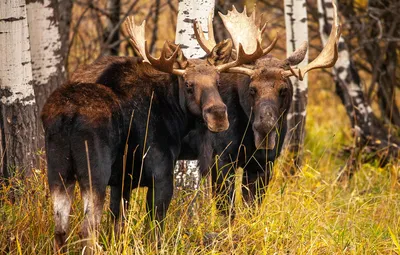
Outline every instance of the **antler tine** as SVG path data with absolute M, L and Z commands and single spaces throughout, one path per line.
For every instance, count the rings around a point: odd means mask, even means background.
M 208 40 L 209 40 L 211 45 L 215 46 L 216 44 L 214 33 L 213 26 L 213 18 L 214 14 L 213 11 L 209 13 L 208 22 Z
M 145 46 L 146 42 L 145 37 L 145 27 L 146 21 L 144 20 L 141 25 L 136 25 L 133 16 L 130 17 L 129 16 L 125 22 L 125 27 L 130 37 L 130 41 L 133 47 L 138 54 L 142 57 L 144 62 L 149 62 L 146 56 L 145 51 Z
M 263 54 L 262 54 L 263 56 L 268 54 L 275 46 L 279 38 L 279 33 L 277 33 L 274 39 L 267 48 L 263 49 Z M 266 24 L 265 24 L 263 29 L 262 30 L 262 31 L 265 30 L 266 26 Z
M 286 77 L 294 75 L 293 72 L 297 72 L 297 76 L 301 81 L 305 74 L 310 71 L 314 69 L 330 67 L 334 66 L 336 62 L 338 57 L 338 53 L 337 44 L 340 37 L 341 31 L 340 23 L 338 24 L 337 12 L 337 8 L 334 0 L 332 2 L 334 9 L 334 17 L 331 32 L 329 37 L 327 43 L 321 52 L 313 61 L 303 68 L 295 69 L 293 71 L 288 70 L 283 73 Z
M 247 75 L 251 77 L 254 73 L 254 70 L 250 68 L 243 66 L 239 66 L 241 67 L 233 67 L 228 69 L 228 72 L 231 73 L 238 73 Z
M 134 21 L 134 17 L 132 16 L 127 18 L 125 25 L 126 28 L 130 37 L 130 40 L 136 52 L 140 54 L 143 59 L 143 62 L 147 62 L 151 64 L 155 69 L 168 73 L 172 73 L 178 75 L 183 75 L 185 72 L 185 70 L 179 69 L 174 69 L 173 66 L 175 62 L 177 56 L 180 49 L 179 44 L 176 48 L 171 56 L 167 58 L 167 42 L 164 43 L 163 49 L 160 58 L 157 59 L 150 55 L 145 36 L 145 22 L 144 20 L 140 26 L 136 25 Z
M 231 68 L 250 63 L 262 56 L 263 52 L 261 45 L 259 41 L 257 41 L 257 43 L 256 50 L 251 54 L 249 54 L 245 53 L 244 49 L 241 43 L 239 43 L 239 47 L 236 60 L 228 63 L 217 66 L 218 71 L 221 72 Z
M 207 54 L 211 53 L 212 49 L 216 46 L 216 42 L 214 37 L 213 24 L 212 25 L 213 17 L 213 12 L 210 12 L 208 19 L 208 39 L 206 39 L 203 31 L 201 26 L 197 20 L 193 20 L 193 26 L 196 37 L 197 40 L 202 48 Z
M 145 53 L 148 60 L 151 65 L 158 70 L 168 73 L 173 73 L 177 75 L 182 75 L 186 72 L 185 71 L 181 69 L 174 69 L 173 66 L 178 53 L 180 48 L 179 44 L 173 53 L 170 57 L 167 57 L 167 49 L 166 51 L 167 46 L 167 42 L 165 42 L 162 50 L 161 55 L 158 59 L 155 58 L 150 55 L 149 50 L 147 44 L 145 44 Z

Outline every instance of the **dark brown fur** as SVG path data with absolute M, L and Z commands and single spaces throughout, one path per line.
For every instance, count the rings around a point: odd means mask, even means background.
M 81 232 L 83 238 L 87 238 L 91 229 L 96 230 L 99 224 L 107 185 L 111 185 L 111 209 L 117 224 L 122 200 L 128 206 L 131 189 L 141 186 L 148 187 L 147 198 L 148 216 L 162 223 L 172 196 L 173 188 L 173 167 L 179 154 L 183 137 L 187 134 L 196 118 L 203 118 L 209 129 L 215 132 L 226 130 L 229 125 L 225 106 L 218 92 L 217 86 L 219 78 L 218 70 L 206 60 L 188 61 L 181 55 L 177 61 L 177 65 L 183 65 L 186 60 L 186 73 L 183 78 L 157 71 L 139 58 L 119 57 L 105 57 L 75 72 L 70 82 L 55 91 L 47 101 L 42 112 L 43 125 L 45 129 L 49 187 L 54 201 L 55 229 L 55 237 L 56 251 L 63 246 L 68 232 L 68 224 L 71 194 L 76 181 L 78 181 L 84 202 L 85 217 Z
M 273 163 L 280 153 L 286 133 L 286 117 L 292 100 L 293 88 L 290 80 L 282 76 L 282 72 L 288 68 L 288 63 L 268 56 L 256 61 L 253 67 L 255 72 L 252 77 L 240 74 L 221 74 L 220 93 L 228 109 L 230 128 L 226 131 L 219 133 L 211 133 L 199 122 L 196 130 L 191 131 L 185 139 L 185 144 L 181 150 L 180 159 L 199 159 L 201 173 L 206 174 L 211 167 L 214 193 L 219 195 L 218 200 L 218 207 L 223 213 L 228 213 L 232 206 L 234 173 L 236 168 L 240 167 L 244 168 L 243 187 L 243 194 L 246 200 L 253 201 L 256 197 L 257 191 L 260 199 L 264 189 L 270 180 Z M 218 160 L 215 162 L 216 154 Z

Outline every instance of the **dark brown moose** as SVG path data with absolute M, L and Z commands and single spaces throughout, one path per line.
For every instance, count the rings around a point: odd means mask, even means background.
M 145 23 L 137 27 L 132 17 L 125 23 L 132 44 L 141 57 L 105 57 L 88 66 L 77 71 L 69 82 L 54 92 L 47 101 L 42 112 L 42 120 L 44 125 L 48 168 L 48 180 L 54 207 L 55 229 L 55 250 L 62 248 L 68 235 L 69 217 L 75 182 L 79 183 L 84 205 L 85 218 L 80 231 L 81 237 L 86 239 L 96 233 L 101 217 L 107 185 L 111 185 L 111 210 L 117 224 L 122 210 L 127 208 L 132 189 L 141 186 L 148 187 L 147 198 L 147 211 L 150 219 L 161 223 L 161 227 L 173 193 L 173 168 L 180 152 L 183 138 L 194 125 L 196 118 L 201 118 L 211 132 L 222 132 L 229 127 L 226 108 L 218 92 L 218 87 L 220 73 L 238 65 L 254 61 L 256 57 L 239 52 L 237 60 L 229 62 L 232 45 L 230 39 L 214 46 L 204 60 L 187 60 L 178 46 L 171 43 L 165 43 L 160 59 L 156 59 L 149 54 L 145 40 Z
M 286 119 L 292 100 L 293 87 L 288 77 L 295 76 L 301 80 L 308 71 L 319 68 L 332 67 L 337 59 L 337 41 L 340 35 L 340 28 L 337 22 L 337 14 L 335 10 L 333 27 L 327 44 L 316 59 L 303 68 L 297 68 L 291 67 L 300 63 L 304 58 L 308 48 L 306 42 L 285 60 L 279 60 L 267 54 L 275 44 L 277 37 L 268 48 L 262 50 L 260 46 L 262 36 L 265 26 L 261 27 L 256 24 L 255 12 L 248 18 L 245 8 L 244 13 L 238 13 L 235 8 L 226 15 L 220 15 L 233 40 L 236 50 L 241 46 L 246 51 L 257 52 L 264 56 L 250 65 L 239 67 L 230 68 L 229 72 L 238 74 L 222 74 L 219 89 L 223 100 L 228 108 L 230 127 L 227 131 L 219 133 L 212 133 L 205 129 L 203 124 L 198 124 L 198 128 L 192 131 L 185 137 L 180 159 L 199 159 L 201 172 L 205 174 L 211 168 L 214 194 L 218 194 L 217 206 L 221 212 L 234 216 L 234 211 L 231 211 L 233 203 L 233 175 L 236 168 L 240 167 L 244 168 L 243 183 L 243 197 L 250 202 L 256 200 L 260 201 L 271 176 L 272 166 L 281 151 L 287 128 Z M 204 49 L 209 51 L 214 44 L 200 43 Z M 204 40 L 200 29 L 197 33 L 200 40 Z

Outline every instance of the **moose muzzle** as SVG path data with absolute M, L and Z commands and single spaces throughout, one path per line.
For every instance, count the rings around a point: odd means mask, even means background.
M 227 111 L 227 107 L 223 104 L 219 105 L 213 105 L 209 107 L 205 107 L 203 110 L 203 118 L 209 130 L 213 132 L 221 132 L 226 130 L 229 128 L 229 124 Z
M 255 140 L 255 144 L 258 148 L 263 149 L 274 149 L 276 141 L 277 135 L 277 129 L 276 131 L 278 120 L 278 110 L 276 106 L 272 103 L 267 101 L 268 102 L 261 102 L 255 110 L 255 117 L 253 125 L 253 129 Z

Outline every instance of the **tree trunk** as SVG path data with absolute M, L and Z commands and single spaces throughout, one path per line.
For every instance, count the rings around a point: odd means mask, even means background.
M 350 178 L 357 167 L 357 163 L 360 156 L 367 153 L 380 160 L 384 164 L 391 157 L 395 158 L 399 156 L 399 152 L 400 144 L 398 139 L 392 136 L 388 130 L 383 126 L 374 114 L 364 95 L 361 85 L 360 78 L 357 70 L 352 61 L 346 44 L 342 37 L 340 38 L 338 46 L 339 51 L 338 56 L 338 60 L 333 69 L 333 73 L 336 85 L 336 92 L 342 101 L 345 107 L 351 122 L 354 139 L 353 147 L 351 151 L 351 156 L 345 169 L 344 169 L 342 177 L 346 179 Z M 319 21 L 320 33 L 324 46 L 330 33 L 333 12 L 333 8 L 331 0 L 318 0 Z
M 287 116 L 288 124 L 288 133 L 286 139 L 289 152 L 293 161 L 291 165 L 290 173 L 294 174 L 297 168 L 301 166 L 302 153 L 303 149 L 305 132 L 306 110 L 308 98 L 308 78 L 307 74 L 301 82 L 295 77 L 290 78 L 294 88 L 293 99 L 291 107 Z M 306 0 L 285 0 L 284 4 L 286 31 L 286 45 L 287 57 L 298 48 L 304 41 L 308 41 L 307 13 L 306 6 Z M 308 54 L 305 58 L 299 66 L 305 66 L 308 62 Z
M 0 46 L 0 113 L 1 117 L 0 121 L 0 125 L 2 141 L 2 149 L 5 153 L 4 159 L 2 163 L 3 173 L 9 169 L 24 170 L 28 175 L 32 167 L 36 166 L 36 157 L 38 137 L 36 125 L 37 123 L 37 110 L 35 102 L 33 84 L 31 58 L 28 27 L 25 0 L 2 0 L 0 4 Z
M 214 12 L 215 0 L 205 0 L 201 2 L 194 0 L 184 0 L 179 2 L 179 10 L 177 20 L 176 38 L 174 43 L 180 44 L 185 56 L 188 58 L 198 58 L 202 57 L 206 54 L 198 43 L 195 37 L 193 27 L 193 20 L 198 19 L 206 36 L 208 32 L 208 18 L 209 14 Z M 199 187 L 200 175 L 197 161 L 180 161 L 175 165 L 176 187 L 180 189 L 188 189 L 195 190 Z
M 70 27 L 72 15 L 72 9 L 73 5 L 72 0 L 58 0 L 58 15 L 55 16 L 59 18 L 59 33 L 61 36 L 61 48 L 60 53 L 62 58 L 64 62 L 63 64 L 65 67 L 65 74 L 67 78 L 68 76 L 68 63 L 69 43 Z
M 158 23 L 160 11 L 160 0 L 156 0 L 155 5 L 155 10 L 153 20 L 153 24 L 154 24 L 153 28 L 151 41 L 150 48 L 150 52 L 153 53 L 155 52 L 156 44 L 158 36 L 158 31 L 159 33 L 158 27 Z
M 65 69 L 63 57 L 61 54 L 61 38 L 58 26 L 58 4 L 56 0 L 45 0 L 41 1 L 27 0 L 26 4 L 29 32 L 30 49 L 32 62 L 32 68 L 33 86 L 35 94 L 36 103 L 39 115 L 49 95 L 65 81 Z M 44 148 L 44 134 L 40 118 L 38 119 L 37 127 L 39 136 L 39 146 Z
M 104 55 L 118 55 L 119 51 L 119 44 L 120 46 L 119 39 L 120 34 L 119 32 L 119 28 L 120 16 L 121 5 L 120 0 L 107 0 L 107 12 L 109 15 L 106 20 L 106 27 L 105 32 L 103 36 L 105 44 L 104 46 L 105 48 L 103 52 Z
M 377 84 L 378 90 L 378 99 L 380 108 L 384 117 L 388 123 L 391 123 L 400 127 L 400 111 L 396 104 L 396 89 L 397 83 L 396 76 L 397 54 L 398 43 L 394 40 L 384 40 L 384 43 L 381 43 L 377 40 L 372 40 L 372 42 L 365 45 L 365 51 L 368 61 L 373 68 L 373 82 Z M 390 0 L 368 0 L 368 12 L 370 17 L 373 17 L 372 22 L 370 35 L 368 39 L 373 38 L 385 37 L 390 38 L 399 38 L 400 34 L 400 18 L 398 14 L 400 10 L 400 4 L 398 1 Z
M 198 20 L 202 26 L 205 35 L 208 31 L 207 22 L 209 14 L 214 11 L 215 0 L 205 0 L 201 1 L 193 0 L 183 0 L 179 1 L 177 22 L 176 37 L 175 42 L 180 44 L 184 54 L 188 58 L 198 58 L 202 57 L 206 54 L 201 48 L 196 39 L 194 35 L 193 24 L 193 20 Z

